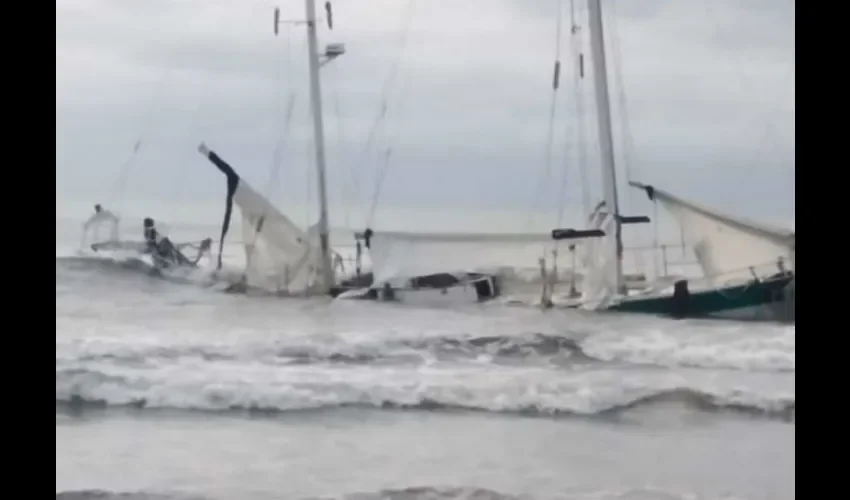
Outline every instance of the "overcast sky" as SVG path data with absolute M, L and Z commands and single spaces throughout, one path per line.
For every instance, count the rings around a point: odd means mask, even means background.
M 579 175 L 575 86 L 569 29 L 570 1 L 563 0 L 562 68 L 551 174 L 544 175 L 559 1 L 555 0 L 335 0 L 333 32 L 321 25 L 320 42 L 345 42 L 348 53 L 322 69 L 331 204 L 335 207 L 356 204 L 362 210 L 343 219 L 342 208 L 334 208 L 334 224 L 364 225 L 386 149 L 393 149 L 377 209 L 428 207 L 553 212 L 561 179 L 566 174 L 569 218 L 580 216 L 582 189 Z M 125 200 L 214 206 L 223 198 L 224 180 L 195 150 L 201 139 L 232 164 L 248 181 L 282 207 L 315 203 L 304 26 L 283 26 L 277 39 L 272 32 L 272 12 L 278 4 L 285 19 L 303 19 L 302 0 L 57 0 L 56 39 L 57 203 Z M 624 181 L 627 162 L 632 177 L 742 215 L 788 222 L 794 215 L 795 7 L 793 0 L 603 0 L 620 180 Z M 591 198 L 598 199 L 598 145 L 588 53 L 587 78 L 582 85 Z M 121 193 L 114 187 L 139 138 L 143 144 L 128 172 L 127 185 Z M 280 181 L 269 184 L 275 148 L 282 142 Z M 650 211 L 638 193 L 622 188 L 624 202 L 635 201 L 634 211 Z M 387 111 L 371 144 L 367 139 L 385 98 Z M 576 0 L 579 24 L 587 25 L 585 1 Z M 288 100 L 295 102 L 291 120 L 285 120 Z

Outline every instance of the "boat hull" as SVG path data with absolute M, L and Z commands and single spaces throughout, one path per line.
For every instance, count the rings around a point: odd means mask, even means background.
M 427 286 L 394 288 L 386 286 L 382 288 L 360 287 L 340 287 L 333 289 L 331 295 L 340 299 L 354 299 L 399 302 L 407 304 L 430 306 L 447 306 L 476 303 L 490 300 L 499 296 L 498 277 L 487 275 L 479 275 L 468 279 L 461 280 L 446 286 Z
M 707 290 L 686 291 L 684 296 L 675 294 L 669 295 L 628 298 L 607 309 L 611 311 L 671 316 L 678 318 L 712 318 L 757 321 L 795 322 L 794 276 L 784 276 L 771 279 Z

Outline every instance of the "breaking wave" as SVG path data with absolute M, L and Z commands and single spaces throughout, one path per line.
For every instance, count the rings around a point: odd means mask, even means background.
M 495 362 L 516 362 L 552 365 L 615 363 L 642 366 L 686 367 L 773 372 L 795 372 L 795 337 L 792 330 L 787 336 L 764 338 L 742 336 L 720 343 L 715 335 L 710 341 L 705 338 L 672 335 L 655 332 L 625 336 L 588 336 L 584 338 L 536 333 L 517 335 L 472 336 L 450 335 L 410 338 L 381 338 L 351 342 L 338 338 L 327 341 L 274 341 L 252 342 L 248 340 L 235 344 L 205 342 L 172 345 L 114 342 L 97 339 L 78 341 L 68 358 L 57 353 L 57 361 L 106 361 L 135 364 L 194 358 L 210 361 L 242 361 L 276 365 L 311 364 L 430 363 L 436 361 L 468 359 Z
M 219 342 L 194 337 L 191 342 L 165 344 L 134 337 L 88 338 L 56 344 L 56 403 L 62 408 L 122 407 L 219 412 L 236 411 L 278 413 L 354 408 L 431 411 L 471 411 L 532 416 L 571 416 L 592 417 L 617 416 L 637 409 L 671 405 L 707 412 L 727 411 L 795 421 L 794 387 L 785 384 L 789 375 L 776 360 L 781 346 L 793 343 L 793 332 L 789 339 L 731 340 L 739 349 L 729 354 L 701 359 L 708 365 L 745 359 L 731 372 L 681 367 L 673 372 L 665 367 L 693 359 L 698 348 L 723 354 L 723 345 L 695 342 L 689 355 L 686 341 L 650 335 L 650 341 L 641 342 L 602 335 L 580 338 L 536 333 L 520 335 L 464 336 L 439 335 L 408 338 L 394 336 L 269 338 L 241 337 Z M 751 371 L 760 347 L 769 361 Z M 740 356 L 740 344 L 749 342 L 750 358 Z M 793 368 L 793 348 L 789 364 Z
M 766 396 L 755 392 L 740 390 L 713 391 L 673 386 L 656 386 L 594 385 L 593 380 L 580 377 L 572 380 L 530 380 L 528 384 L 495 383 L 466 383 L 464 378 L 431 382 L 420 377 L 394 385 L 402 377 L 384 374 L 391 381 L 381 384 L 377 379 L 366 383 L 346 382 L 346 377 L 321 381 L 311 380 L 258 384 L 241 381 L 216 381 L 188 380 L 180 382 L 161 381 L 83 369 L 57 371 L 56 403 L 61 407 L 73 410 L 92 408 L 119 407 L 220 412 L 243 411 L 261 413 L 284 413 L 349 408 L 437 411 L 473 411 L 534 416 L 598 416 L 615 415 L 643 407 L 674 403 L 703 411 L 732 411 L 795 421 L 795 397 L 790 395 Z
M 56 403 L 61 408 L 122 407 L 220 412 L 235 411 L 280 413 L 352 408 L 425 411 L 472 411 L 514 415 L 604 417 L 667 405 L 709 412 L 729 411 L 794 421 L 795 328 L 747 326 L 716 327 L 694 322 L 589 321 L 580 315 L 483 313 L 424 313 L 350 304 L 307 311 L 292 306 L 246 301 L 233 303 L 191 294 L 200 306 L 186 307 L 186 293 L 168 297 L 158 289 L 156 299 L 166 305 L 140 315 L 135 295 L 111 311 L 88 311 L 89 305 L 68 301 L 66 319 L 57 318 L 56 359 Z M 57 293 L 75 294 L 75 277 L 87 284 L 93 270 L 104 270 L 103 292 L 113 299 L 115 269 L 137 272 L 139 263 L 99 258 L 57 257 Z M 60 287 L 59 273 L 68 278 L 68 287 Z M 100 314 L 115 315 L 117 321 L 102 320 Z M 157 315 L 164 307 L 169 315 L 160 320 Z M 230 321 L 232 315 L 246 321 Z
M 95 489 L 88 490 L 79 490 L 56 492 L 56 500 L 213 500 L 208 497 L 175 493 L 128 492 L 117 492 Z
M 175 284 L 211 286 L 221 283 L 225 284 L 237 280 L 241 274 L 241 269 L 226 265 L 220 270 L 215 270 L 210 266 L 187 269 L 171 269 L 163 271 L 157 271 L 147 257 L 136 253 L 124 252 L 111 252 L 96 256 L 83 254 L 66 256 L 56 256 L 56 262 L 57 284 L 70 275 L 76 275 L 80 277 L 127 278 L 138 277 L 162 279 Z
M 426 487 L 412 487 L 397 489 L 387 489 L 376 492 L 353 493 L 332 497 L 314 497 L 306 500 L 530 500 L 534 497 L 524 495 L 518 496 L 499 492 L 489 489 L 473 487 Z
M 532 500 L 531 496 L 518 496 L 501 493 L 489 489 L 473 487 L 409 487 L 398 489 L 387 489 L 374 492 L 351 493 L 328 497 L 307 497 L 302 500 Z M 102 490 L 78 490 L 74 491 L 57 492 L 56 500 L 219 500 L 206 496 L 195 496 L 178 493 L 115 492 Z
M 638 329 L 625 332 L 612 332 L 589 336 L 581 344 L 583 352 L 589 357 L 605 362 L 618 361 L 641 365 L 652 365 L 670 367 L 688 367 L 732 370 L 794 373 L 796 364 L 795 327 L 782 328 L 765 336 L 744 326 L 725 329 L 692 329 L 688 332 L 666 332 L 656 328 Z
M 533 500 L 550 497 L 541 497 L 524 494 L 511 494 L 478 487 L 437 487 L 425 486 L 396 489 L 387 489 L 375 492 L 347 494 L 331 497 L 320 497 L 310 498 L 304 500 Z M 569 488 L 557 498 L 568 498 L 572 500 L 721 500 L 737 500 L 736 497 L 725 495 L 719 498 L 709 497 L 704 497 L 690 493 L 681 493 L 652 489 L 633 489 L 622 491 L 582 490 Z
M 346 493 L 332 496 L 306 497 L 301 500 L 534 500 L 545 498 L 524 494 L 512 494 L 481 487 L 418 486 L 414 487 L 387 489 L 371 492 Z M 737 500 L 737 497 L 726 495 L 718 498 L 712 497 L 704 497 L 690 493 L 681 493 L 649 489 L 633 489 L 622 491 L 608 491 L 571 489 L 564 492 L 563 498 L 569 498 L 573 500 L 721 500 Z M 221 500 L 213 496 L 200 496 L 175 493 L 117 492 L 92 489 L 57 492 L 56 500 Z
M 113 258 L 79 255 L 72 256 L 64 256 L 56 258 L 57 273 L 65 271 L 68 272 L 98 272 L 102 273 L 115 272 L 132 272 L 147 271 L 151 269 L 151 265 L 141 258 L 131 256 L 117 257 Z
M 336 343 L 306 342 L 300 345 L 284 344 L 280 342 L 252 344 L 248 341 L 237 345 L 194 344 L 178 345 L 113 344 L 108 342 L 90 341 L 78 344 L 72 358 L 57 356 L 57 360 L 100 361 L 135 364 L 196 358 L 206 361 L 235 361 L 256 362 L 277 365 L 302 364 L 366 364 L 386 362 L 425 363 L 441 360 L 464 359 L 487 359 L 491 361 L 506 361 L 512 359 L 550 363 L 591 363 L 598 361 L 584 352 L 577 340 L 567 337 L 539 334 L 529 334 L 521 336 L 439 337 L 408 339 L 382 339 L 376 342 Z

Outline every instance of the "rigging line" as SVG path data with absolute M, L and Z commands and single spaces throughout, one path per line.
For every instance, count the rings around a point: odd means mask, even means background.
M 399 41 L 400 49 L 391 65 L 387 75 L 382 86 L 380 104 L 378 112 L 372 123 L 365 143 L 356 162 L 353 163 L 350 172 L 350 183 L 349 190 L 354 192 L 354 196 L 346 197 L 348 199 L 356 198 L 359 194 L 359 178 L 358 174 L 362 169 L 376 136 L 378 128 L 384 119 L 387 113 L 387 102 L 391 87 L 395 80 L 399 64 L 407 45 L 409 31 L 411 22 L 413 18 L 415 0 L 408 0 L 403 16 L 403 25 L 399 37 Z
M 306 141 L 306 151 L 307 160 L 306 165 L 308 166 L 305 177 L 306 183 L 305 221 L 305 225 L 304 227 L 309 229 L 311 225 L 311 213 L 312 195 L 313 191 L 312 186 L 313 178 L 313 174 L 315 167 L 315 155 L 312 155 L 314 139 L 311 138 Z
M 636 156 L 636 149 L 631 129 L 625 87 L 624 73 L 622 66 L 622 54 L 616 8 L 616 2 L 612 2 L 608 4 L 610 16 L 608 37 L 612 47 L 612 60 L 614 68 L 614 77 L 618 101 L 618 114 L 622 144 L 620 157 L 623 164 L 627 182 L 633 181 L 633 166 L 632 161 Z M 637 190 L 628 188 L 626 197 L 629 209 L 634 211 Z M 634 256 L 635 267 L 642 273 L 645 266 L 644 255 L 638 251 Z M 650 228 L 643 227 L 637 230 L 645 234 Z
M 366 227 L 370 227 L 374 221 L 374 218 L 382 187 L 388 168 L 393 151 L 392 148 L 388 148 L 384 153 L 383 164 L 379 171 L 376 183 L 376 188 L 372 200 L 372 202 L 368 216 Z
M 386 117 L 388 113 L 388 97 L 397 78 L 401 61 L 407 47 L 408 41 L 408 37 L 413 17 L 415 5 L 414 0 L 408 0 L 403 16 L 403 24 L 399 36 L 399 50 L 396 57 L 391 65 L 386 78 L 383 84 L 381 93 L 380 110 L 374 121 L 367 141 L 362 152 L 359 165 L 363 165 L 366 161 L 367 154 L 376 140 L 378 132 L 385 129 L 386 121 Z M 352 168 L 351 173 L 352 182 L 355 186 L 359 186 L 358 175 L 360 168 Z M 359 196 L 359 188 L 357 193 Z M 384 125 L 383 129 L 380 127 Z
M 118 213 L 122 212 L 124 195 L 130 172 L 149 134 L 153 124 L 154 110 L 158 108 L 154 104 L 160 101 L 168 78 L 176 69 L 172 68 L 160 73 L 155 84 L 150 96 L 149 103 L 142 117 L 141 122 L 140 132 L 134 144 L 132 152 L 124 162 L 119 170 L 119 174 L 107 198 L 107 203 L 111 205 L 115 204 L 116 199 L 120 199 L 117 211 Z
M 291 129 L 291 123 L 297 96 L 295 88 L 289 88 L 287 94 L 285 109 L 283 107 L 282 92 L 275 92 L 275 96 L 278 103 L 276 117 L 280 117 L 280 121 L 276 120 L 277 124 L 276 131 L 280 132 L 275 141 L 275 146 L 272 155 L 266 198 L 273 199 L 272 189 L 279 189 L 278 195 L 282 195 L 280 187 L 280 171 L 282 167 L 282 159 Z M 283 73 L 291 74 L 291 66 L 285 66 L 292 62 L 285 57 L 283 59 L 276 57 L 276 70 L 275 89 L 282 87 Z M 290 41 L 287 36 L 284 50 L 288 52 Z
M 280 184 L 280 171 L 282 167 L 282 160 L 285 147 L 288 142 L 297 94 L 296 90 L 287 78 L 287 86 L 282 85 L 284 73 L 288 75 L 292 73 L 291 47 L 292 43 L 291 30 L 291 25 L 287 25 L 282 50 L 282 57 L 275 57 L 275 100 L 277 104 L 276 108 L 278 112 L 274 116 L 280 120 L 275 120 L 276 125 L 275 132 L 279 132 L 274 143 L 271 161 L 269 181 L 266 196 L 269 200 L 273 199 L 272 189 L 278 189 L 277 195 L 282 196 L 282 191 Z M 288 87 L 287 97 L 285 106 L 282 98 L 284 94 L 284 87 Z
M 584 79 L 583 30 L 577 20 L 577 10 L 575 6 L 575 0 L 571 0 L 571 15 L 572 19 L 571 30 L 571 43 L 573 44 L 574 70 L 575 85 L 574 90 L 576 121 L 577 160 L 581 187 L 581 198 L 584 211 L 584 221 L 589 218 L 593 210 L 590 194 L 590 181 L 588 169 L 588 161 L 586 131 L 586 118 L 583 85 Z
M 545 146 L 545 157 L 542 175 L 538 178 L 538 184 L 535 190 L 535 195 L 532 201 L 532 206 L 527 219 L 527 228 L 530 229 L 535 212 L 542 197 L 541 192 L 551 176 L 554 136 L 554 123 L 556 118 L 557 98 L 557 92 L 553 90 L 550 102 L 549 116 Z
M 171 68 L 161 73 L 152 93 L 147 110 L 143 119 L 140 133 L 134 145 L 133 151 L 130 156 L 124 163 L 119 173 L 118 178 L 113 186 L 112 192 L 109 197 L 109 203 L 113 205 L 116 197 L 121 199 L 120 205 L 117 210 L 120 213 L 123 206 L 123 198 L 132 168 L 135 164 L 139 153 L 146 144 L 148 138 L 153 127 L 155 111 L 158 107 L 153 104 L 160 101 L 165 90 L 167 82 L 171 80 L 171 76 L 176 72 L 178 68 Z M 188 22 L 188 27 L 198 22 L 199 17 L 195 17 Z
M 182 136 L 182 140 L 178 138 L 176 141 L 182 144 L 196 140 L 198 138 L 193 136 L 199 128 L 202 138 L 205 134 L 203 133 L 204 127 L 199 124 L 203 105 L 206 101 L 211 91 L 212 83 L 210 79 L 203 79 L 199 85 L 200 87 L 199 91 L 194 92 L 194 105 L 188 109 L 185 129 L 181 130 L 182 133 L 174 133 L 172 138 Z M 176 194 L 178 199 L 182 195 L 188 179 L 190 168 L 178 168 L 175 176 L 169 184 Z M 199 17 L 194 17 L 188 24 L 189 27 L 198 22 Z M 212 29 L 218 29 L 222 21 L 219 21 L 213 24 Z M 181 68 L 173 68 L 172 73 L 176 72 Z
M 385 183 L 385 179 L 388 174 L 393 159 L 396 155 L 392 154 L 395 149 L 394 142 L 400 127 L 394 126 L 387 133 L 387 123 L 398 123 L 406 108 L 407 101 L 414 79 L 410 70 L 402 73 L 401 79 L 396 96 L 397 105 L 394 107 L 395 113 L 390 113 L 389 118 L 384 120 L 384 136 L 387 146 L 382 167 L 378 174 L 380 177 L 376 180 L 375 191 L 373 197 L 374 206 L 370 212 L 367 221 L 366 227 L 371 227 L 374 222 L 374 214 L 377 208 L 377 203 Z
M 742 89 L 747 95 L 761 95 L 753 92 L 753 86 L 748 74 L 744 69 L 743 64 L 736 54 L 731 54 L 731 59 L 734 66 L 733 70 L 739 77 Z M 773 145 L 781 154 L 782 150 L 781 142 L 778 138 L 778 125 L 770 120 L 765 120 L 765 128 L 769 130 L 770 139 L 772 139 Z M 716 11 L 708 6 L 709 2 L 703 2 L 704 13 L 708 16 L 715 16 Z M 718 21 L 718 17 L 714 17 L 714 21 Z
M 754 141 L 757 145 L 752 154 L 753 158 L 746 163 L 749 165 L 756 164 L 763 151 L 772 145 L 778 154 L 777 160 L 780 162 L 784 152 L 776 135 L 774 134 L 777 130 L 771 127 L 766 126 L 758 141 Z M 778 115 L 784 103 L 778 96 L 770 110 L 767 114 L 768 119 Z M 767 119 L 768 122 L 772 123 L 776 120 Z M 793 162 L 791 166 L 793 170 Z
M 271 199 L 271 193 L 274 188 L 279 185 L 280 179 L 279 175 L 280 171 L 282 155 L 290 127 L 290 124 L 293 113 L 295 102 L 295 94 L 291 91 L 288 101 L 282 128 L 283 128 L 282 136 L 276 142 L 273 154 L 272 166 L 270 170 L 266 191 L 266 199 Z M 258 237 L 259 239 L 262 223 L 257 226 L 253 232 L 253 239 L 251 249 L 252 254 Z M 268 214 L 264 212 L 262 215 L 261 220 L 265 218 Z
M 193 142 L 198 139 L 197 135 L 205 136 L 208 126 L 201 121 L 202 111 L 212 91 L 213 80 L 209 78 L 203 78 L 199 85 L 199 91 L 195 92 L 195 98 L 194 105 L 188 112 L 187 125 L 181 142 L 186 143 Z M 179 168 L 176 180 L 171 184 L 179 198 L 182 194 L 189 175 L 189 168 Z M 214 30 L 218 30 L 223 21 L 219 19 L 210 28 Z M 192 22 L 197 23 L 200 17 L 192 18 L 191 27 Z
M 282 135 L 276 144 L 273 153 L 272 168 L 270 174 L 268 187 L 269 191 L 275 187 L 279 187 L 283 153 L 287 145 L 291 128 L 291 122 L 296 101 L 296 96 L 294 92 L 290 92 L 287 103 L 284 120 L 282 127 Z M 266 198 L 271 199 L 271 195 Z
M 658 251 L 660 247 L 659 236 L 658 209 L 658 203 L 653 203 L 653 232 L 652 251 L 655 275 L 656 278 L 660 277 L 661 273 L 659 272 L 658 255 Z
M 358 168 L 350 168 L 349 175 L 349 185 L 348 194 L 344 197 L 353 204 L 354 200 L 360 195 L 358 170 L 360 170 L 365 163 L 365 159 L 375 139 L 380 124 L 387 111 L 385 103 L 382 103 L 378 118 L 371 124 L 366 142 L 361 150 L 356 164 Z M 348 219 L 345 226 L 350 227 Z
M 292 67 L 292 55 L 293 51 L 292 36 L 292 23 L 286 23 L 286 39 L 284 56 L 285 58 L 285 67 L 290 68 Z
M 408 44 L 410 27 L 415 9 L 415 0 L 408 0 L 404 14 L 403 26 L 399 36 L 399 49 L 389 71 L 388 76 L 384 83 L 381 94 L 382 98 L 382 103 L 386 108 L 388 98 L 399 73 L 399 69 L 402 64 L 402 59 L 406 51 Z
M 337 138 L 337 145 L 336 149 L 337 159 L 336 164 L 340 165 L 344 164 L 342 160 L 345 156 L 345 135 L 344 122 L 340 104 L 339 79 L 334 79 L 331 90 L 332 92 L 332 106 L 337 125 L 336 130 Z M 351 207 L 346 197 L 345 181 L 338 183 L 340 199 L 341 204 L 344 205 L 346 225 L 347 226 L 350 219 Z M 341 172 L 340 168 L 337 172 Z
M 562 23 L 563 19 L 562 10 L 562 0 L 556 0 L 557 11 L 556 26 L 555 59 L 553 82 L 549 110 L 549 117 L 547 129 L 547 134 L 545 143 L 543 173 L 538 179 L 526 219 L 526 229 L 530 230 L 534 220 L 534 215 L 541 197 L 541 192 L 551 174 L 552 152 L 552 148 L 554 141 L 554 126 L 557 108 L 557 102 L 560 74 L 560 61 L 561 43 Z
M 286 107 L 284 110 L 283 95 L 282 75 L 285 56 L 285 51 L 282 57 L 273 57 L 275 68 L 272 93 L 274 101 L 274 115 L 272 121 L 273 124 L 272 129 L 275 135 L 273 144 L 274 144 L 270 161 L 269 174 L 268 182 L 266 186 L 266 199 L 270 200 L 274 199 L 273 189 L 279 186 L 276 184 L 279 182 L 278 175 L 281 163 L 282 148 L 284 139 L 284 129 L 286 121 L 294 103 L 294 94 L 290 92 L 286 101 Z M 284 41 L 285 45 L 288 40 L 285 37 Z M 276 56 L 275 52 L 272 53 Z
M 585 162 L 584 153 L 585 149 L 583 133 L 583 124 L 582 120 L 583 112 L 581 87 L 582 77 L 580 63 L 581 53 L 579 31 L 579 27 L 576 20 L 575 0 L 570 0 L 570 39 L 572 60 L 573 80 L 576 108 L 576 116 L 572 122 L 576 126 L 578 138 L 576 147 L 582 194 L 582 202 L 585 212 L 585 218 L 589 217 L 589 201 L 586 174 L 583 167 Z M 569 173 L 570 141 L 566 139 L 572 121 L 568 120 L 565 123 L 567 131 L 564 136 L 562 177 L 559 189 L 557 218 L 556 227 L 562 227 L 566 208 Z
M 290 61 L 287 54 L 291 40 L 289 36 L 290 32 L 287 25 L 287 35 L 285 39 L 282 58 L 277 51 L 273 51 L 274 65 L 275 69 L 273 82 L 274 108 L 274 124 L 273 128 L 276 137 L 274 144 L 268 178 L 264 194 L 266 199 L 273 200 L 273 191 L 280 186 L 280 169 L 282 165 L 282 156 L 290 128 L 291 119 L 293 114 L 296 96 L 295 89 L 288 89 L 285 111 L 283 107 L 283 88 L 282 84 L 284 65 L 286 65 L 287 74 L 291 73 L 289 65 Z M 246 276 L 254 255 L 257 251 L 256 245 L 260 237 L 268 212 L 263 212 L 257 224 L 251 224 L 250 244 L 248 241 L 242 242 L 247 245 L 246 268 L 242 279 Z
M 611 2 L 609 6 L 610 17 L 608 34 L 611 47 L 615 84 L 617 88 L 618 105 L 621 139 L 623 143 L 621 158 L 628 182 L 634 180 L 632 176 L 632 163 L 629 159 L 634 158 L 635 152 L 634 140 L 631 131 L 622 65 L 622 52 L 617 21 L 616 2 Z M 630 204 L 632 199 L 633 190 L 629 190 Z
M 302 215 L 305 221 L 305 228 L 309 227 L 311 219 L 312 197 L 313 193 L 312 184 L 312 176 L 316 167 L 312 144 L 315 139 L 309 133 L 304 143 L 305 149 L 306 161 L 302 162 L 295 160 L 301 153 L 294 144 L 291 149 L 281 148 L 280 153 L 281 162 L 285 151 L 287 157 L 299 165 L 304 165 L 304 170 L 298 170 L 303 174 L 306 187 L 303 200 Z M 294 64 L 294 53 L 300 53 L 306 49 L 307 39 L 303 37 L 295 38 L 292 31 L 298 27 L 287 23 L 286 27 L 284 51 L 284 63 L 287 73 L 291 75 Z M 292 111 L 288 110 L 285 120 L 285 137 L 289 138 L 296 123 L 295 105 L 299 92 L 298 81 L 286 78 L 289 94 L 292 103 Z M 309 124 L 312 119 L 312 107 L 308 105 L 304 107 L 304 117 Z M 287 183 L 286 187 L 293 187 L 290 196 L 290 202 L 300 190 L 295 184 Z M 280 188 L 280 196 L 283 197 L 287 190 L 281 184 L 279 177 L 277 184 Z M 333 65 L 324 69 L 325 71 Z
M 126 189 L 130 169 L 136 159 L 142 144 L 141 140 L 137 140 L 134 146 L 133 151 L 129 157 L 124 162 L 119 170 L 119 174 L 107 199 L 107 204 L 111 206 L 116 205 L 116 199 L 120 200 L 114 209 L 119 215 L 123 209 L 123 195 Z

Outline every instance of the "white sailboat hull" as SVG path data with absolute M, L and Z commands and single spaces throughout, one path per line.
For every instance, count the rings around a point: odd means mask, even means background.
M 406 287 L 362 288 L 346 291 L 338 295 L 336 299 L 363 299 L 393 302 L 398 302 L 411 305 L 445 307 L 474 304 L 494 298 L 498 295 L 498 289 L 496 285 L 496 278 L 491 276 L 485 276 L 472 280 L 465 280 L 455 284 L 441 288 L 431 287 L 410 288 Z

